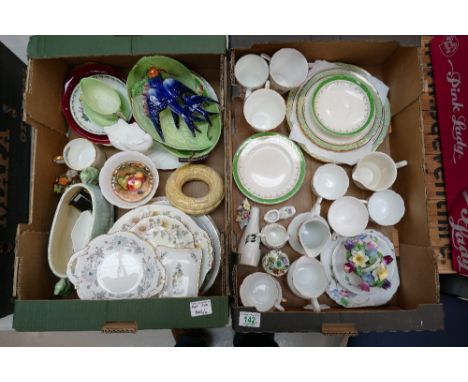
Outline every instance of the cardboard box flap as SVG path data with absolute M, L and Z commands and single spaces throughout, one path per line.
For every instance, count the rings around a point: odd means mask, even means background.
M 131 36 L 64 36 L 57 35 L 53 36 L 31 36 L 27 50 L 29 58 L 51 58 L 75 56 L 117 55 L 123 55 L 128 54 L 131 50 Z
M 420 46 L 420 36 L 350 36 L 328 35 L 321 36 L 319 35 L 307 35 L 285 36 L 274 35 L 270 36 L 245 36 L 239 35 L 237 36 L 229 36 L 229 46 L 233 49 L 247 49 L 256 44 L 267 43 L 289 43 L 299 41 L 326 41 L 347 40 L 345 41 L 354 40 L 379 41 L 396 41 L 402 46 Z
M 58 280 L 49 269 L 47 257 L 47 247 L 49 235 L 47 232 L 40 232 L 26 231 L 21 233 L 18 239 L 16 249 L 17 266 L 16 271 L 17 273 L 15 278 L 17 281 L 15 294 L 18 299 L 37 299 L 52 298 L 53 295 L 54 285 Z
M 267 312 L 261 314 L 259 327 L 244 327 L 239 321 L 240 312 L 257 312 L 254 308 L 237 307 L 232 309 L 232 315 L 233 327 L 236 332 L 321 332 L 329 330 L 324 323 L 337 325 L 341 324 L 348 328 L 353 328 L 348 332 L 352 335 L 354 331 L 361 332 L 381 332 L 388 331 L 390 327 L 392 331 L 407 331 L 442 330 L 444 326 L 443 306 L 439 304 L 426 304 L 410 310 L 395 309 L 393 310 L 376 308 L 364 311 L 346 310 L 339 312 L 327 311 L 317 314 L 306 312 Z
M 29 221 L 28 225 L 21 225 L 20 230 L 28 229 L 38 232 L 47 232 L 50 228 L 53 216 L 55 211 L 55 207 L 61 197 L 53 192 L 53 185 L 57 176 L 66 173 L 67 167 L 62 164 L 55 164 L 53 161 L 54 156 L 60 155 L 67 141 L 67 137 L 43 126 L 37 123 L 32 124 L 34 134 L 32 140 L 32 146 L 35 153 L 33 157 L 31 169 Z
M 167 54 L 208 54 L 212 53 L 223 54 L 226 50 L 226 36 L 162 36 L 35 36 L 31 37 L 28 47 L 28 57 L 33 58 L 95 57 L 96 56 L 119 55 L 132 55 L 162 53 Z
M 424 304 L 437 304 L 440 302 L 439 289 L 439 282 L 436 262 L 429 248 L 421 246 L 416 246 L 404 244 L 400 244 L 399 272 L 400 276 L 400 285 L 398 293 L 399 305 L 405 309 L 413 309 L 419 305 Z
M 423 135 L 421 129 L 421 117 L 419 100 L 415 100 L 411 105 L 395 116 L 392 120 L 392 132 L 389 136 L 390 143 L 392 150 L 392 156 L 396 162 L 404 160 L 408 161 L 408 165 L 398 170 L 398 177 L 393 187 L 395 191 L 402 195 L 405 201 L 405 205 L 406 209 L 404 218 L 397 226 L 401 243 L 423 246 L 429 246 L 429 230 L 427 216 L 426 194 L 424 160 L 424 148 Z
M 61 100 L 64 85 L 63 80 L 68 69 L 67 65 L 62 60 L 30 60 L 27 80 L 24 97 L 24 120 L 30 124 L 37 122 L 64 135 L 67 130 L 67 126 L 61 112 Z M 58 75 L 51 75 L 54 73 L 58 73 Z
M 420 49 L 416 49 L 407 47 L 400 47 L 384 64 L 385 71 L 384 82 L 390 87 L 389 98 L 392 110 L 392 115 L 395 115 L 409 105 L 423 93 L 424 88 L 422 68 L 422 61 Z
M 175 299 L 151 299 L 100 301 L 78 300 L 39 300 L 17 301 L 15 305 L 15 312 L 13 324 L 14 329 L 18 331 L 70 331 L 101 330 L 107 322 L 136 322 L 138 329 L 183 328 L 202 328 L 206 327 L 213 328 L 225 326 L 228 322 L 229 301 L 228 297 L 217 296 L 213 297 L 181 298 Z M 213 313 L 192 317 L 189 303 L 202 300 L 209 300 Z

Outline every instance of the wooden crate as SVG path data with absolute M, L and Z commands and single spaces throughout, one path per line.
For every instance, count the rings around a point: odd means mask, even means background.
M 431 248 L 438 265 L 438 269 L 440 274 L 456 273 L 453 269 L 451 258 L 450 236 L 444 178 L 441 153 L 441 148 L 434 91 L 432 66 L 429 45 L 431 37 L 425 35 L 422 39 L 424 82 L 424 92 L 421 99 L 424 130 L 425 156 L 425 166 L 427 190 L 427 207 Z

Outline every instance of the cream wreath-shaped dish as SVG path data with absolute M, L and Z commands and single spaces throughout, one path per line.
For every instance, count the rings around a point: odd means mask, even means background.
M 188 165 L 178 169 L 170 176 L 166 184 L 166 195 L 172 205 L 186 213 L 192 215 L 203 215 L 211 212 L 218 207 L 224 197 L 224 185 L 221 176 L 213 169 L 205 165 L 200 165 Z M 188 196 L 182 192 L 183 185 L 191 181 L 201 181 L 208 185 L 209 190 L 206 195 L 197 198 Z

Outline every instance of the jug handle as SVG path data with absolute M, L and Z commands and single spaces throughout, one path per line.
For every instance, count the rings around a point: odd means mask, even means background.
M 320 216 L 321 207 L 321 203 L 322 203 L 323 199 L 322 197 L 318 197 L 318 198 L 314 204 L 310 212 L 314 216 Z

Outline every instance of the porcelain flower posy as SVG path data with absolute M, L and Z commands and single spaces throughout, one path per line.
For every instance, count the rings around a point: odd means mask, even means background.
M 346 261 L 343 267 L 344 271 L 349 274 L 353 273 L 360 277 L 361 281 L 359 285 L 361 290 L 369 292 L 371 287 L 375 287 L 387 289 L 392 285 L 388 279 L 389 273 L 387 266 L 394 261 L 392 256 L 385 256 L 378 250 L 378 238 L 372 235 L 362 234 L 346 240 L 343 244 L 346 250 Z

